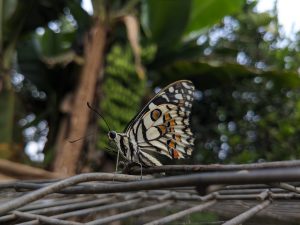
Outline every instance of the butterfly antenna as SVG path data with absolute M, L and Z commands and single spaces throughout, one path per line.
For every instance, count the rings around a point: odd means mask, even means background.
M 87 104 L 88 108 L 98 115 L 99 117 L 103 119 L 106 125 L 110 132 L 110 130 L 111 130 L 107 122 L 101 114 L 88 103 L 90 102 L 87 102 Z M 78 141 L 83 140 L 85 138 L 90 136 L 94 134 L 95 133 L 92 133 L 87 135 L 74 140 L 69 141 L 69 143 L 74 143 Z
M 96 113 L 96 115 L 97 115 L 104 120 L 104 121 L 106 125 L 110 132 L 111 130 L 107 122 L 103 116 L 95 109 L 88 103 L 90 102 L 87 102 L 87 105 L 89 109 Z M 115 174 L 116 174 L 118 170 L 119 160 L 120 155 L 120 151 L 118 148 L 117 158 L 116 167 Z M 113 176 L 113 180 L 114 182 L 114 178 Z
M 88 103 L 90 102 L 87 102 L 87 104 L 88 108 L 98 115 L 99 117 L 103 119 L 106 125 L 109 130 L 110 132 L 111 130 L 107 122 L 103 116 L 95 109 Z
M 120 150 L 118 149 L 117 157 L 116 166 L 115 172 L 117 173 L 119 164 L 119 162 Z

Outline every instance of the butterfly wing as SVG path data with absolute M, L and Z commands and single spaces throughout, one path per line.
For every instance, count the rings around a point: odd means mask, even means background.
M 152 156 L 148 153 L 154 152 L 159 153 L 173 159 L 177 159 L 184 158 L 192 153 L 194 139 L 189 124 L 189 118 L 191 110 L 193 98 L 194 86 L 191 81 L 186 80 L 182 80 L 173 83 L 161 90 L 141 111 L 130 123 L 126 129 L 125 132 L 129 138 L 132 145 L 137 147 L 139 153 L 140 161 L 147 165 L 160 165 L 160 163 Z

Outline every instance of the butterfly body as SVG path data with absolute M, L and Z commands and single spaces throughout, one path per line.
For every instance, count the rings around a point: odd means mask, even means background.
M 147 105 L 138 113 L 128 125 L 123 134 L 111 130 L 108 135 L 110 140 L 115 142 L 121 155 L 130 162 L 135 162 L 147 166 L 158 166 L 163 164 L 153 155 L 158 154 L 164 155 L 172 159 L 180 159 L 191 155 L 193 148 L 193 144 L 194 140 L 193 135 L 189 126 L 189 118 L 193 100 L 194 86 L 191 81 L 186 80 L 183 80 L 172 83 L 163 89 L 151 99 Z

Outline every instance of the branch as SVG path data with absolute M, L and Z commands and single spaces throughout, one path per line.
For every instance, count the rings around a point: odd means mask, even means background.
M 82 223 L 75 222 L 69 221 L 65 221 L 57 219 L 46 217 L 48 216 L 37 215 L 30 213 L 15 211 L 14 210 L 13 214 L 21 218 L 30 219 L 36 219 L 42 222 L 49 224 L 66 225 L 82 225 Z
M 300 167 L 300 160 L 293 160 L 289 161 L 279 161 L 275 162 L 255 163 L 248 164 L 230 165 L 215 164 L 205 165 L 169 165 L 146 168 L 143 168 L 143 174 L 147 174 L 160 173 L 164 172 L 167 173 L 176 173 L 183 172 L 181 173 L 194 172 L 199 172 L 218 171 L 222 171 L 245 170 L 263 169 L 270 168 L 277 168 L 296 167 Z M 140 174 L 140 168 L 129 168 L 128 173 L 131 174 Z
M 200 212 L 211 206 L 217 202 L 214 200 L 211 201 L 207 202 L 196 206 L 179 212 L 177 213 L 172 214 L 166 217 L 156 220 L 153 221 L 145 224 L 146 225 L 157 225 L 166 224 L 179 219 L 185 216 L 196 212 Z
M 133 210 L 115 215 L 104 218 L 99 219 L 85 224 L 90 225 L 94 225 L 107 224 L 114 221 L 130 217 L 131 216 L 133 216 L 140 215 L 140 214 L 163 208 L 175 202 L 172 201 L 165 201 L 167 202 L 160 203 L 145 207 Z
M 225 225 L 236 225 L 241 224 L 253 216 L 257 213 L 271 204 L 271 202 L 270 200 L 266 200 L 256 206 L 241 214 L 228 221 L 222 224 Z
M 92 207 L 85 208 L 78 210 L 68 212 L 52 216 L 49 218 L 63 219 L 79 216 L 88 215 L 95 214 L 93 213 L 105 211 L 111 209 L 118 209 L 122 208 L 129 207 L 138 203 L 141 202 L 142 199 L 140 197 L 139 199 L 135 199 L 114 203 Z M 26 225 L 36 225 L 40 224 L 37 219 L 33 221 L 29 221 L 21 224 Z
M 287 183 L 279 182 L 281 183 L 272 183 L 271 185 L 279 188 L 293 192 L 300 194 L 300 188 Z
M 117 174 L 99 173 L 91 173 L 87 174 L 83 174 L 68 178 L 45 187 L 29 193 L 25 195 L 18 198 L 12 200 L 0 206 L 0 215 L 1 215 L 12 210 L 20 207 L 37 200 L 49 194 L 54 193 L 65 188 L 73 185 L 78 183 L 99 180 L 97 181 L 106 180 L 117 180 L 121 181 L 136 180 L 140 178 L 136 176 L 134 176 Z M 112 185 L 106 185 L 109 187 Z
M 217 172 L 219 173 L 212 172 L 175 176 L 153 179 L 137 181 L 138 176 L 123 175 L 117 174 L 97 173 L 83 174 L 68 178 L 45 187 L 31 192 L 18 198 L 11 200 L 7 203 L 3 203 L 0 207 L 0 215 L 5 213 L 41 198 L 49 194 L 54 193 L 81 182 L 98 181 L 110 179 L 120 180 L 123 181 L 134 180 L 133 182 L 110 184 L 93 185 L 91 188 L 90 193 L 107 193 L 128 192 L 132 192 L 142 190 L 146 190 L 161 189 L 175 187 L 200 186 L 212 184 L 240 184 L 286 182 L 300 180 L 300 168 L 282 168 L 280 169 L 268 169 L 240 172 L 229 171 L 225 172 Z

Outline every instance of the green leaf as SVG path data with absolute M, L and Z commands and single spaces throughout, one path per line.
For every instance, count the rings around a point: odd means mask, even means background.
M 48 76 L 47 75 L 47 69 L 40 59 L 39 55 L 36 48 L 36 40 L 32 39 L 29 38 L 35 35 L 31 35 L 26 39 L 22 40 L 18 45 L 17 49 L 18 53 L 18 71 L 22 74 L 36 86 L 39 90 L 48 91 L 51 89 L 51 84 Z
M 12 16 L 16 10 L 17 8 L 18 1 L 16 0 L 12 0 L 8 1 L 3 1 L 3 12 L 0 13 L 3 13 L 3 17 L 4 21 L 9 20 Z
M 7 10 L 9 6 L 9 10 L 5 12 L 4 17 L 5 15 L 5 24 L 3 24 L 4 34 L 4 41 L 10 42 L 17 35 L 22 35 L 29 32 L 34 30 L 39 27 L 45 25 L 52 20 L 57 19 L 62 12 L 66 5 L 65 1 L 57 0 L 45 0 L 41 1 L 17 1 L 17 5 L 15 1 L 4 1 L 11 4 L 5 3 L 3 10 Z
M 50 29 L 46 29 L 44 34 L 41 36 L 37 36 L 37 40 L 39 45 L 39 54 L 46 57 L 56 56 L 66 52 L 70 50 L 73 41 L 75 36 L 75 32 L 64 32 L 56 33 Z
M 142 3 L 142 14 L 141 22 L 144 30 L 147 35 L 161 47 L 170 47 L 174 45 L 181 37 L 185 29 L 188 22 L 189 17 L 191 8 L 191 0 L 165 0 L 161 1 L 157 0 L 147 0 Z
M 253 78 L 256 76 L 261 76 L 267 78 L 273 82 L 274 88 L 280 88 L 284 87 L 289 88 L 298 88 L 300 85 L 300 79 L 297 72 L 269 71 L 263 71 L 247 67 L 239 64 L 229 63 L 222 63 L 218 61 L 186 61 L 182 60 L 173 63 L 160 69 L 159 76 L 164 76 L 164 85 L 174 80 L 174 75 L 178 79 L 189 79 L 197 81 L 203 88 L 214 88 L 222 86 L 226 86 L 229 83 L 234 81 L 238 78 Z
M 223 1 L 217 0 L 204 0 L 206 1 L 193 0 L 192 2 L 191 13 L 189 22 L 185 31 L 186 35 L 192 32 L 197 32 L 207 27 L 219 22 L 224 16 L 239 12 L 242 8 L 242 7 L 245 2 L 244 0 L 221 0 Z
M 92 18 L 91 17 L 81 6 L 78 1 L 67 1 L 67 5 L 69 8 L 72 15 L 76 21 L 76 22 L 78 26 L 78 32 L 82 33 L 83 32 L 89 29 L 92 22 Z
M 249 163 L 253 162 L 253 160 L 256 156 L 256 152 L 248 150 L 244 150 L 244 151 L 240 153 L 240 154 L 236 156 L 231 159 L 234 162 L 245 163 Z

